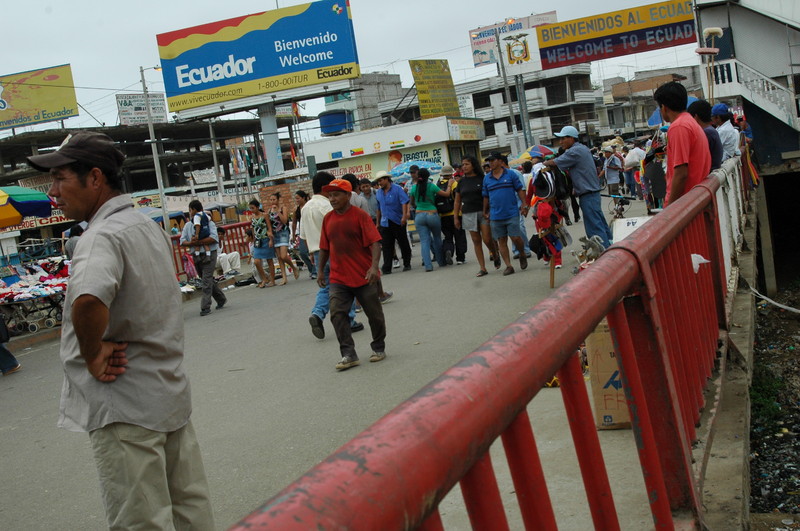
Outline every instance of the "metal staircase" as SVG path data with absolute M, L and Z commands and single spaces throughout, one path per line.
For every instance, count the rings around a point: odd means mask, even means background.
M 713 92 L 709 90 L 707 78 L 703 82 L 705 94 L 713 94 L 713 99 L 718 100 L 728 98 L 743 97 L 788 125 L 800 133 L 800 121 L 798 117 L 794 94 L 790 90 L 750 67 L 735 59 L 731 59 L 718 62 L 713 65 Z

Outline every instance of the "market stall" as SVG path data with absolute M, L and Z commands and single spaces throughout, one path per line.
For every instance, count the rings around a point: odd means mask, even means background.
M 0 310 L 5 318 L 8 328 L 14 333 L 35 332 L 43 328 L 52 328 L 59 325 L 63 317 L 63 302 L 69 275 L 68 262 L 61 257 L 45 259 L 18 265 L 0 267 Z

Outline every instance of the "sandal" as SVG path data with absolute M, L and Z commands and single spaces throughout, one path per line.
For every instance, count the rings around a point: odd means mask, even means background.
M 263 288 L 262 289 L 266 287 L 266 284 L 263 282 L 261 282 L 257 284 L 258 289 L 259 288 Z
M 270 282 L 265 284 L 265 287 L 274 287 L 276 285 L 274 281 L 272 281 Z
M 501 259 L 499 255 L 493 257 L 493 261 L 495 269 L 499 269 L 501 266 Z
M 300 275 L 299 271 L 297 267 L 293 267 L 292 269 L 293 269 L 294 278 L 297 280 L 299 279 Z
M 488 275 L 488 272 L 484 269 L 480 270 L 479 271 L 476 275 L 476 277 L 480 277 Z

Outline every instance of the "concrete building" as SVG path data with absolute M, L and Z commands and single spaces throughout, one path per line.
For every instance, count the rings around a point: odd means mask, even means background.
M 525 95 L 523 106 L 527 106 L 530 128 L 533 138 L 531 143 L 550 143 L 553 138 L 553 132 L 568 124 L 577 125 L 582 132 L 599 124 L 595 108 L 595 98 L 590 79 L 591 68 L 587 63 L 545 71 L 522 74 L 518 80 L 509 79 L 512 104 L 519 141 L 513 140 L 511 120 L 505 98 L 503 80 L 498 76 L 455 85 L 462 109 L 462 116 L 484 119 L 486 138 L 479 143 L 483 153 L 495 150 L 515 152 L 526 143 L 523 138 L 523 123 L 520 117 L 516 81 L 520 82 Z M 342 96 L 326 101 L 326 111 L 346 110 L 352 112 L 353 124 L 352 130 L 362 130 L 379 125 L 392 125 L 420 120 L 419 105 L 415 88 L 403 89 L 399 83 L 399 76 L 384 74 L 364 74 L 365 83 L 353 80 L 354 93 L 347 97 Z
M 604 80 L 602 106 L 598 106 L 598 116 L 600 124 L 598 134 L 602 137 L 618 135 L 625 137 L 636 136 L 650 132 L 653 128 L 646 122 L 657 107 L 652 97 L 656 89 L 663 84 L 672 81 L 680 81 L 691 95 L 702 99 L 702 72 L 699 64 L 694 66 L 676 67 L 635 72 L 633 78 L 626 80 L 620 76 Z
M 719 49 L 709 75 L 703 78 L 705 92 L 713 103 L 724 102 L 737 113 L 745 115 L 753 134 L 752 148 L 756 155 L 755 161 L 761 178 L 758 208 L 764 282 L 768 293 L 776 292 L 778 284 L 796 278 L 797 264 L 800 259 L 800 249 L 797 245 L 796 220 L 797 197 L 800 192 L 800 116 L 798 109 L 800 77 L 800 3 L 793 1 L 777 2 L 773 0 L 739 0 L 735 3 L 712 0 L 696 0 L 698 35 L 710 28 L 721 28 L 723 37 L 714 38 L 713 47 Z M 708 38 L 701 46 L 712 47 L 712 42 Z
M 380 127 L 382 122 L 378 107 L 380 102 L 399 98 L 407 89 L 402 89 L 400 76 L 396 74 L 390 74 L 386 72 L 363 73 L 359 78 L 349 80 L 352 90 L 324 97 L 326 110 L 319 118 L 324 121 L 326 115 L 331 116 L 331 121 L 327 124 L 332 127 L 332 132 L 327 134 L 339 134 L 352 131 L 358 131 Z M 324 130 L 322 136 L 328 136 Z M 342 126 L 337 130 L 337 124 Z

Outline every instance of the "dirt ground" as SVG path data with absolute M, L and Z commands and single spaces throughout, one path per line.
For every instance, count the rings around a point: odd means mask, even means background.
M 797 369 L 797 358 L 800 353 L 800 314 L 777 307 L 765 301 L 758 301 L 757 306 L 757 320 L 753 377 L 751 392 L 752 413 L 751 432 L 751 523 L 754 530 L 800 529 L 800 373 Z M 793 308 L 800 308 L 800 276 L 775 298 L 777 302 Z

